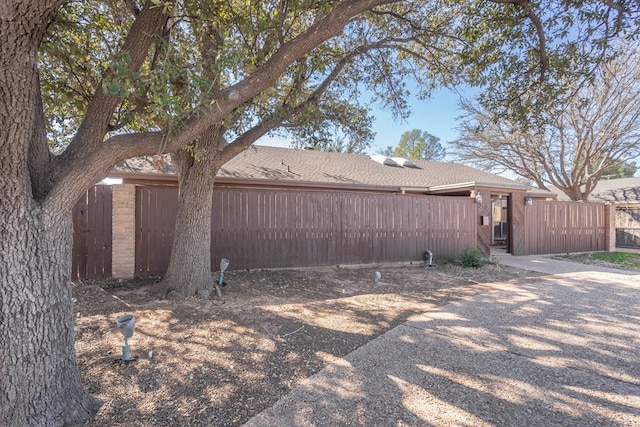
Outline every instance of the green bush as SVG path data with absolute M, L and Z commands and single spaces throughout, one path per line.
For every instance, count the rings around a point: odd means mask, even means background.
M 484 263 L 481 252 L 479 248 L 468 248 L 463 251 L 460 257 L 460 262 L 462 266 L 467 267 L 472 267 L 476 268 L 481 267 Z

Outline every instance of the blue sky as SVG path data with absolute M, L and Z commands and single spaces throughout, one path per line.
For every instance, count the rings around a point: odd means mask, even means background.
M 376 137 L 371 150 L 376 152 L 389 146 L 396 146 L 404 132 L 416 129 L 426 131 L 440 139 L 440 143 L 447 149 L 447 143 L 457 138 L 457 118 L 461 113 L 458 107 L 459 94 L 447 89 L 441 89 L 434 92 L 428 100 L 421 100 L 414 98 L 408 100 L 411 108 L 412 114 L 407 120 L 399 122 L 394 120 L 389 112 L 382 110 L 375 110 L 376 121 L 374 127 Z
M 457 135 L 456 131 L 457 123 L 456 119 L 461 113 L 458 108 L 459 93 L 446 89 L 441 89 L 433 92 L 431 97 L 426 100 L 420 100 L 412 97 L 408 101 L 411 108 L 411 116 L 403 121 L 394 121 L 390 112 L 382 109 L 376 109 L 372 112 L 376 120 L 373 129 L 376 133 L 376 137 L 367 153 L 374 154 L 385 147 L 397 145 L 403 133 L 414 129 L 426 131 L 439 138 L 442 145 L 448 150 L 447 142 L 455 139 Z M 285 147 L 289 147 L 289 141 L 271 138 L 263 138 L 256 145 L 263 145 Z

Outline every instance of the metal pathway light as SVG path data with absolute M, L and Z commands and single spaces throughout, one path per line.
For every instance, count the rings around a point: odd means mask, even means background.
M 424 260 L 429 262 L 427 263 L 429 264 L 424 264 L 430 267 L 434 266 L 433 265 L 432 262 L 433 258 L 433 254 L 432 251 L 428 250 L 424 252 Z
M 122 357 L 120 360 L 116 360 L 116 362 L 123 362 L 126 364 L 132 360 L 137 360 L 137 357 L 131 358 L 130 346 L 127 340 L 132 337 L 135 329 L 135 319 L 133 315 L 127 314 L 117 318 L 116 322 L 120 331 L 124 337 L 125 342 L 122 348 Z
M 222 295 L 222 291 L 221 288 L 226 286 L 226 283 L 224 281 L 224 271 L 228 268 L 229 264 L 229 260 L 225 258 L 223 258 L 220 262 L 220 271 L 218 280 L 215 287 L 216 293 L 221 299 Z

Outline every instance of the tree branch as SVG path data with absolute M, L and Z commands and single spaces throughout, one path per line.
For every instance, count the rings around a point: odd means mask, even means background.
M 379 5 L 394 3 L 400 0 L 348 0 L 339 4 L 328 14 L 314 23 L 311 27 L 290 41 L 286 43 L 270 58 L 242 81 L 217 93 L 211 102 L 213 107 L 207 115 L 195 116 L 185 122 L 183 129 L 167 145 L 167 151 L 172 151 L 185 145 L 200 134 L 204 129 L 218 121 L 222 120 L 228 113 L 241 104 L 248 101 L 273 85 L 290 64 L 302 57 L 308 52 L 330 38 L 341 33 L 345 25 L 355 16 Z
M 106 79 L 115 76 L 116 72 L 112 70 L 105 75 L 98 86 L 88 107 L 84 119 L 70 145 L 60 157 L 56 174 L 63 174 L 65 169 L 85 156 L 103 142 L 104 136 L 108 131 L 114 112 L 120 101 L 119 96 L 103 93 L 102 82 Z M 148 1 L 135 20 L 125 39 L 121 50 L 117 57 L 121 60 L 125 61 L 130 72 L 138 71 L 146 58 L 152 44 L 158 40 L 168 17 L 163 12 L 163 7 L 155 6 L 152 1 Z M 57 180 L 56 175 L 52 179 Z
M 356 16 L 377 6 L 398 2 L 400 0 L 346 0 L 337 5 L 331 12 L 319 19 L 305 31 L 286 43 L 261 66 L 240 82 L 214 95 L 209 111 L 186 120 L 182 129 L 165 145 L 165 152 L 175 151 L 184 147 L 208 128 L 221 121 L 236 108 L 274 85 L 290 64 L 327 40 L 341 33 L 348 22 Z M 96 108 L 94 113 L 88 112 L 83 124 L 87 127 L 81 129 L 76 136 L 73 146 L 64 153 L 55 185 L 47 197 L 45 205 L 70 208 L 86 188 L 105 176 L 116 162 L 124 158 L 157 153 L 157 147 L 162 145 L 163 137 L 158 133 L 136 134 L 113 137 L 103 143 L 103 135 L 117 100 L 106 99 L 98 103 L 111 108 L 107 111 Z M 154 32 L 140 33 L 143 25 L 137 30 L 132 29 L 129 34 L 136 33 L 148 44 L 143 48 L 136 44 L 140 51 L 146 52 L 153 41 L 155 32 L 162 28 L 164 15 L 158 16 L 153 15 L 157 18 L 143 28 L 152 28 Z M 134 25 L 147 13 L 158 13 L 157 9 L 147 10 L 146 5 Z M 90 128 L 90 117 L 94 117 L 99 124 L 95 129 Z M 122 146 L 125 141 L 131 142 L 131 147 Z M 133 45 L 137 39 L 127 36 Z M 143 136 L 148 137 L 144 142 L 139 139 Z M 197 108 L 194 110 L 202 112 L 205 108 Z M 131 47 L 130 43 L 125 43 L 125 47 Z M 97 97 L 103 96 L 97 93 Z
M 532 11 L 532 7 L 529 0 L 490 0 L 491 2 L 501 4 L 511 4 L 521 8 L 525 12 L 524 16 L 528 18 L 535 28 L 538 39 L 538 44 L 539 46 L 538 51 L 541 69 L 540 70 L 540 76 L 539 81 L 541 82 L 544 80 L 546 72 L 549 68 L 549 61 L 546 46 L 546 38 L 541 19 Z

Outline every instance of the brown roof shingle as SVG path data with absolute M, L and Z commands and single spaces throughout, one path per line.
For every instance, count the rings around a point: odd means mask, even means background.
M 256 146 L 239 155 L 223 166 L 217 176 L 286 181 L 295 181 L 325 183 L 338 183 L 409 187 L 428 187 L 472 182 L 491 183 L 502 185 L 520 185 L 515 181 L 459 164 L 418 160 L 414 162 L 416 167 L 391 166 L 381 164 L 373 160 L 367 155 L 292 149 L 262 146 Z
M 352 184 L 377 186 L 418 187 L 422 188 L 476 183 L 476 185 L 523 188 L 521 184 L 513 180 L 466 166 L 453 163 L 416 160 L 414 167 L 384 165 L 373 160 L 368 155 L 341 153 L 262 146 L 254 146 L 225 164 L 218 173 L 218 177 L 264 180 L 284 182 L 300 182 L 330 184 Z M 153 162 L 150 158 L 131 159 L 117 166 L 116 170 L 122 172 L 149 172 L 172 173 L 173 169 L 166 160 L 161 170 L 154 170 Z

